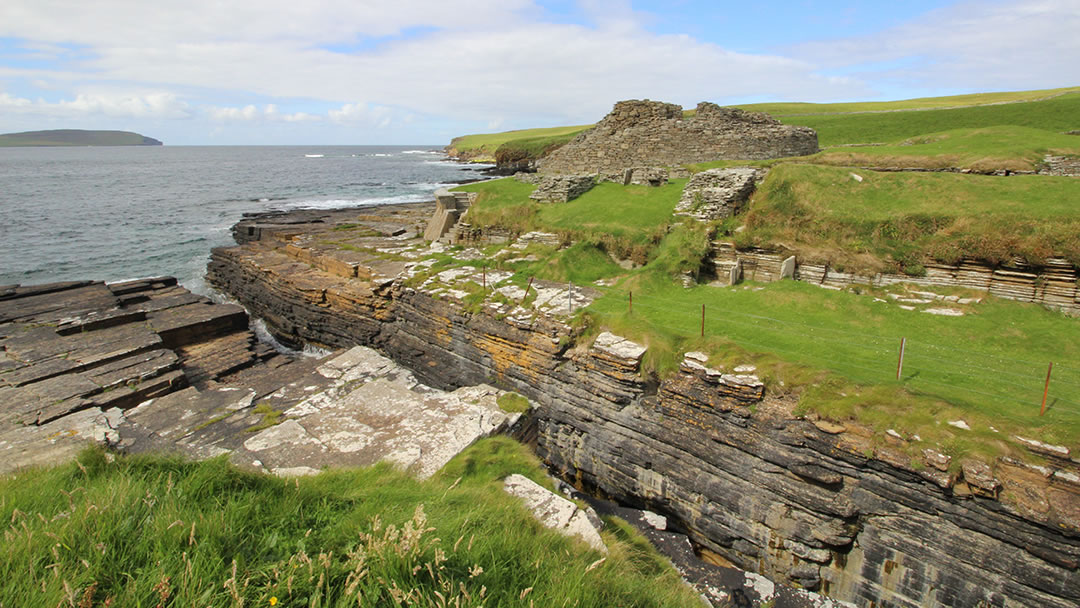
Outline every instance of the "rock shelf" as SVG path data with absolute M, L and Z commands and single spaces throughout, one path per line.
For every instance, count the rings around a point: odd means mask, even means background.
M 0 301 L 0 473 L 66 461 L 90 442 L 102 442 L 130 452 L 165 450 L 203 459 L 227 453 L 236 464 L 281 475 L 311 474 L 330 466 L 366 466 L 385 459 L 422 478 L 429 476 L 478 438 L 510 430 L 521 415 L 504 413 L 495 403 L 503 391 L 484 385 L 465 387 L 449 392 L 425 386 L 409 372 L 371 349 L 359 346 L 321 360 L 286 357 L 256 341 L 243 308 L 232 304 L 215 304 L 178 286 L 173 278 L 158 278 L 122 283 L 78 282 L 3 289 Z

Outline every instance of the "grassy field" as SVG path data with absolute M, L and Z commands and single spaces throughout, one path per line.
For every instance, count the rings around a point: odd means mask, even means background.
M 999 125 L 1009 125 L 1039 129 L 1058 133 L 1080 129 L 1080 92 L 1074 92 L 1043 101 L 923 111 L 909 111 L 855 114 L 809 115 L 788 116 L 780 119 L 787 124 L 810 126 L 818 132 L 820 146 L 825 147 L 845 144 L 898 142 L 912 137 L 964 128 L 982 128 Z
M 1080 92 L 1080 87 L 1012 92 L 997 92 L 879 102 L 825 103 L 780 102 L 751 104 L 735 106 L 749 111 L 764 112 L 777 117 L 800 115 L 823 114 L 835 114 L 859 112 L 888 112 L 902 110 L 924 110 L 1034 101 L 1073 92 Z
M 611 552 L 606 557 L 540 526 L 517 500 L 501 491 L 502 477 L 517 472 L 547 483 L 533 455 L 506 437 L 475 444 L 430 481 L 419 482 L 382 464 L 369 469 L 329 471 L 315 477 L 288 480 L 237 471 L 221 458 L 196 464 L 165 457 L 113 457 L 97 449 L 84 452 L 77 463 L 0 479 L 0 517 L 4 523 L 4 558 L 0 563 L 0 607 L 13 608 L 28 606 L 313 606 L 700 606 L 700 600 L 650 546 L 624 523 L 610 519 L 603 534 Z
M 1008 125 L 990 127 L 957 129 L 911 137 L 888 145 L 861 147 L 835 147 L 805 159 L 805 162 L 852 167 L 886 167 L 932 169 L 969 169 L 982 174 L 1002 170 L 1018 172 L 1038 170 L 1046 154 L 1080 156 L 1080 137 L 1034 128 Z
M 711 353 L 717 366 L 756 362 L 773 395 L 793 391 L 801 397 L 800 407 L 835 420 L 859 420 L 883 431 L 889 427 L 959 453 L 998 455 L 1008 451 L 1011 433 L 1080 447 L 1080 347 L 1080 324 L 1038 306 L 993 300 L 967 306 L 964 317 L 942 317 L 899 308 L 884 292 L 864 293 L 825 290 L 805 283 L 788 282 L 731 288 L 699 286 L 689 290 L 643 272 L 589 307 L 592 322 L 649 345 L 648 364 L 662 376 L 675 367 L 685 351 L 700 350 Z M 1038 416 L 1047 366 L 1053 360 L 1055 377 L 1046 416 Z M 895 380 L 900 339 L 907 338 L 903 378 Z M 949 420 L 965 420 L 973 429 L 965 433 L 945 424 Z M 701 306 L 706 307 L 705 338 L 700 338 Z M 633 313 L 629 313 L 627 291 L 633 289 Z

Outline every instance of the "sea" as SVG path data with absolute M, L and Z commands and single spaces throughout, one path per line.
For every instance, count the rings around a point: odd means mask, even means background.
M 0 148 L 0 285 L 41 283 L 85 279 L 115 281 L 164 275 L 175 276 L 187 288 L 198 293 L 210 293 L 203 279 L 211 248 L 233 244 L 229 228 L 247 212 L 309 208 L 341 208 L 432 200 L 436 188 L 483 177 L 480 166 L 467 166 L 447 159 L 438 146 L 177 146 Z

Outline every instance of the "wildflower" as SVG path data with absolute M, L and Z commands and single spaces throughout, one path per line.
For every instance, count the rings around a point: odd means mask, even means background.
M 277 600 L 276 596 L 271 596 L 269 599 L 269 605 L 271 606 L 275 606 L 278 602 L 278 598 Z

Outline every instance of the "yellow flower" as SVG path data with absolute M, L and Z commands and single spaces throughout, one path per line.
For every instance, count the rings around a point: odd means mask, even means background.
M 271 606 L 275 606 L 278 602 L 276 596 L 271 596 L 269 599 L 269 605 Z

